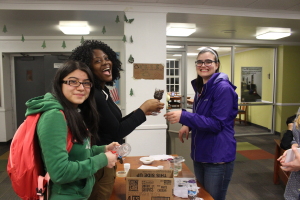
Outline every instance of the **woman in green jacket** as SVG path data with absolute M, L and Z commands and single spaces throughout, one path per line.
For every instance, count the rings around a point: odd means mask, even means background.
M 76 200 L 87 199 L 90 195 L 95 181 L 94 174 L 100 169 L 106 166 L 112 168 L 117 161 L 117 156 L 111 152 L 118 143 L 114 142 L 105 146 L 90 145 L 97 135 L 97 128 L 98 116 L 94 99 L 93 76 L 90 70 L 85 64 L 75 61 L 67 61 L 63 66 L 58 69 L 53 81 L 53 91 L 42 96 L 31 99 L 26 102 L 27 109 L 26 116 L 35 113 L 42 113 L 37 125 L 37 133 L 45 169 L 49 174 L 51 178 L 50 185 L 50 200 Z M 69 153 L 66 149 L 68 128 L 71 132 L 73 145 Z M 81 113 L 82 110 L 88 113 Z M 60 111 L 64 111 L 64 116 Z

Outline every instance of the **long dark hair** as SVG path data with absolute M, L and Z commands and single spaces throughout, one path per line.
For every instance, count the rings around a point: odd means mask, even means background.
M 64 108 L 64 113 L 67 120 L 68 127 L 72 134 L 74 139 L 79 143 L 83 143 L 83 140 L 90 136 L 93 136 L 93 140 L 97 137 L 97 133 L 99 117 L 97 112 L 96 105 L 94 98 L 94 89 L 92 86 L 90 89 L 90 93 L 87 99 L 81 104 L 77 107 L 81 110 L 80 114 L 75 106 L 74 108 L 74 104 L 67 100 L 62 91 L 62 82 L 65 77 L 74 71 L 78 69 L 84 72 L 88 75 L 89 80 L 94 84 L 94 81 L 92 73 L 88 66 L 81 62 L 68 60 L 70 61 L 64 62 L 62 66 L 58 69 L 54 78 L 53 81 L 52 93 Z
M 84 63 L 92 70 L 93 50 L 98 49 L 103 51 L 107 55 L 109 59 L 112 63 L 112 80 L 111 82 L 107 82 L 104 84 L 108 85 L 113 86 L 113 83 L 120 78 L 120 71 L 124 71 L 121 67 L 122 63 L 120 61 L 117 57 L 117 54 L 106 44 L 100 41 L 94 40 L 85 40 L 82 44 L 73 50 L 71 55 L 69 59 L 83 62 Z M 96 87 L 100 89 L 100 86 L 98 78 L 95 74 L 94 76 L 96 83 Z
M 208 52 L 209 52 L 215 56 L 215 60 L 217 63 L 215 64 L 219 63 L 219 67 L 218 68 L 215 72 L 215 73 L 219 72 L 220 64 L 219 56 L 217 52 L 217 51 L 214 50 L 214 49 L 206 47 L 206 48 L 203 49 L 199 52 L 197 57 L 202 54 Z M 196 87 L 199 94 L 202 92 L 203 84 L 203 80 L 201 76 L 197 75 L 196 83 Z

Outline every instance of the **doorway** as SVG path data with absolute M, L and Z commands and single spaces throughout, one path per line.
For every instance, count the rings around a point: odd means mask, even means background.
M 24 121 L 27 108 L 25 104 L 29 99 L 39 96 L 43 95 L 47 92 L 51 92 L 52 80 L 55 74 L 57 69 L 63 61 L 64 62 L 68 57 L 66 56 L 40 55 L 42 56 L 14 56 L 14 67 L 15 75 L 14 73 L 15 85 L 15 90 L 16 116 L 17 128 Z

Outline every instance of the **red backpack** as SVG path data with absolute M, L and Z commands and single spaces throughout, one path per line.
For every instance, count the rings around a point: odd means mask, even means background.
M 41 114 L 42 113 L 38 113 L 31 115 L 27 116 L 24 122 L 20 125 L 15 134 L 13 138 L 11 143 L 7 167 L 7 171 L 12 183 L 12 186 L 14 190 L 19 197 L 24 200 L 29 200 L 44 199 L 44 195 L 46 188 L 47 181 L 42 178 L 45 174 L 44 166 L 41 155 L 41 150 L 39 145 L 38 138 L 36 132 L 36 126 Z M 70 131 L 68 131 L 67 142 L 67 147 L 68 153 L 71 149 L 73 144 L 72 141 L 72 136 Z M 41 183 L 38 188 L 38 179 L 43 182 Z M 46 177 L 49 176 L 47 172 Z M 64 115 L 63 111 L 60 112 Z

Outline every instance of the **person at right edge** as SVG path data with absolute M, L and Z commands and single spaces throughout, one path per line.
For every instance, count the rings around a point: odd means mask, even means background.
M 300 108 L 299 108 L 295 118 L 294 121 L 292 131 L 293 136 L 293 140 L 291 143 L 291 148 L 295 156 L 295 158 L 290 162 L 285 162 L 287 154 L 288 151 L 285 151 L 282 156 L 281 156 L 276 160 L 280 161 L 281 165 L 281 169 L 284 171 L 291 172 L 289 176 L 287 184 L 285 188 L 284 197 L 285 200 L 299 200 L 300 198 L 300 190 L 299 192 L 300 186 L 300 157 L 298 149 L 299 148 L 300 140 Z
M 165 118 L 172 123 L 180 123 L 183 125 L 179 131 L 179 138 L 183 143 L 183 134 L 188 139 L 190 130 L 192 131 L 191 152 L 191 157 L 193 161 L 195 175 L 197 179 L 215 200 L 225 200 L 227 191 L 232 175 L 234 167 L 234 162 L 236 154 L 236 141 L 234 137 L 234 123 L 238 110 L 238 97 L 235 91 L 236 87 L 228 80 L 228 76 L 223 73 L 219 73 L 220 60 L 217 52 L 210 48 L 205 48 L 199 52 L 195 62 L 196 66 L 197 78 L 191 82 L 195 92 L 193 107 L 193 114 L 184 110 L 178 110 L 165 114 Z
M 146 121 L 146 115 L 149 115 L 153 112 L 159 112 L 164 107 L 164 103 L 159 102 L 157 99 L 151 99 L 147 100 L 137 109 L 123 118 L 121 111 L 117 105 L 113 101 L 110 95 L 109 90 L 106 85 L 112 86 L 115 81 L 120 78 L 120 71 L 122 71 L 120 60 L 117 58 L 117 54 L 106 44 L 100 41 L 94 40 L 86 40 L 79 46 L 73 50 L 69 59 L 83 62 L 90 68 L 93 73 L 95 80 L 95 98 L 98 112 L 100 117 L 98 133 L 100 140 L 97 141 L 97 145 L 111 144 L 111 141 L 115 141 L 120 144 L 124 143 L 124 138 L 129 134 L 137 127 Z M 108 200 L 112 192 L 116 174 L 116 167 L 111 169 L 106 167 L 99 170 L 95 175 L 96 182 L 89 200 Z

